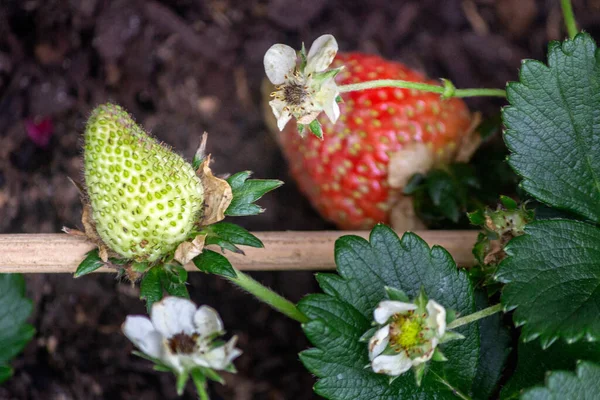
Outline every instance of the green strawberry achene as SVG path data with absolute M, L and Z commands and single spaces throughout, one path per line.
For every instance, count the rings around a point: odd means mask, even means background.
M 203 187 L 191 165 L 178 155 L 146 134 L 121 107 L 111 104 L 98 106 L 92 113 L 85 129 L 84 162 L 85 183 L 98 235 L 109 248 L 125 258 L 140 261 L 155 261 L 168 254 L 189 237 L 203 205 Z

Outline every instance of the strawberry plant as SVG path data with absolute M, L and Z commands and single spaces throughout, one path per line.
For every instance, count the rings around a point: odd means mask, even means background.
M 299 185 L 322 215 L 344 228 L 372 228 L 368 240 L 356 235 L 340 236 L 335 245 L 336 273 L 320 273 L 315 276 L 323 293 L 309 294 L 296 305 L 234 268 L 223 252 L 244 254 L 243 246 L 262 247 L 262 242 L 248 231 L 224 219 L 229 216 L 251 216 L 265 211 L 254 203 L 282 182 L 250 178 L 250 171 L 223 177 L 213 176 L 205 149 L 206 134 L 191 164 L 151 137 L 121 107 L 107 103 L 93 111 L 84 133 L 83 231 L 64 228 L 67 233 L 84 237 L 98 246 L 80 262 L 76 278 L 107 266 L 139 286 L 150 316 L 129 316 L 121 329 L 137 348 L 135 354 L 152 362 L 157 370 L 172 372 L 180 395 L 191 378 L 201 399 L 209 399 L 208 381 L 225 382 L 220 372 L 235 372 L 235 361 L 242 351 L 235 336 L 222 341 L 226 331 L 217 310 L 205 305 L 197 306 L 188 298 L 186 265 L 221 276 L 298 322 L 312 347 L 300 353 L 300 362 L 316 377 L 315 394 L 331 400 L 454 399 L 596 399 L 600 367 L 600 117 L 600 53 L 590 34 L 578 32 L 569 0 L 561 0 L 569 38 L 549 45 L 547 63 L 524 60 L 517 80 L 500 89 L 458 89 L 447 79 L 438 84 L 398 63 L 356 53 L 338 53 L 338 43 L 331 34 L 318 37 L 307 51 L 276 43 L 264 54 L 265 73 L 273 86 L 268 108 L 276 119 L 280 144 Z M 460 97 L 495 96 L 507 99 L 502 111 L 503 137 L 509 152 L 507 163 L 519 179 L 523 202 L 501 195 L 498 207 L 485 207 L 480 198 L 492 196 L 469 161 L 486 130 Z M 469 270 L 457 265 L 445 248 L 430 246 L 414 232 L 399 235 L 385 223 L 409 229 L 421 226 L 417 216 L 433 221 L 445 218 L 458 222 L 469 209 L 468 220 L 482 230 L 472 250 L 478 265 Z M 0 281 L 0 304 L 10 317 L 0 317 L 1 336 L 11 346 L 0 347 L 0 379 L 8 374 L 7 362 L 33 334 L 31 328 L 23 323 L 30 309 L 18 277 Z M 15 307 L 25 310 L 12 323 Z

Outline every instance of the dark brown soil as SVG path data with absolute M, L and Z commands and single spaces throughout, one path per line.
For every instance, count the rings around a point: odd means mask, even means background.
M 93 105 L 110 100 L 122 104 L 148 129 L 190 159 L 204 130 L 209 132 L 209 148 L 215 159 L 214 169 L 220 173 L 251 169 L 258 177 L 279 178 L 288 184 L 261 201 L 268 211 L 264 215 L 237 221 L 251 230 L 307 230 L 331 228 L 311 208 L 288 177 L 284 160 L 262 121 L 260 94 L 263 52 L 273 43 L 282 42 L 295 46 L 328 32 L 336 36 L 342 49 L 378 53 L 427 72 L 429 76 L 450 78 L 458 87 L 503 87 L 506 81 L 515 79 L 521 58 L 543 59 L 547 41 L 564 36 L 558 0 L 381 0 L 359 1 L 337 0 L 175 0 L 171 1 L 115 0 L 4 0 L 0 6 L 0 233 L 58 232 L 63 225 L 78 226 L 80 210 L 78 195 L 66 177 L 80 177 L 80 132 Z M 0 389 L 0 399 L 176 399 L 173 377 L 152 371 L 150 364 L 130 354 L 132 347 L 119 331 L 126 314 L 145 312 L 136 289 L 107 275 L 93 275 L 74 281 L 70 276 L 28 275 L 29 290 L 37 306 L 32 321 L 39 334 L 15 362 L 16 376 Z M 236 363 L 240 373 L 227 376 L 227 386 L 211 386 L 213 399 L 314 399 L 311 388 L 314 380 L 302 367 L 296 354 L 308 346 L 299 326 L 216 278 L 198 273 L 190 275 L 192 300 L 218 308 L 230 333 L 238 334 L 244 354 Z M 257 278 L 294 300 L 318 289 L 310 273 L 256 273 Z M 593 35 L 600 27 L 600 0 L 574 0 L 580 24 Z M 50 118 L 54 133 L 48 146 L 37 145 L 28 137 L 24 122 L 37 122 Z M 496 100 L 479 99 L 470 101 L 472 107 L 490 115 L 503 103 Z M 184 398 L 195 399 L 191 386 Z

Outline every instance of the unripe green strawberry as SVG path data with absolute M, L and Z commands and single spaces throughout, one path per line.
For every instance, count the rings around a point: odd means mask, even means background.
M 85 132 L 84 159 L 85 182 L 95 224 L 98 235 L 109 248 L 121 256 L 138 261 L 155 261 L 174 250 L 178 245 L 189 237 L 203 205 L 203 187 L 192 166 L 181 157 L 145 133 L 121 107 L 107 103 L 95 109 L 88 121 Z

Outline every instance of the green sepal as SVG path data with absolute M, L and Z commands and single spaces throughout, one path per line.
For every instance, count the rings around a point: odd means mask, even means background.
M 251 171 L 243 171 L 230 176 L 227 181 L 232 190 L 233 199 L 225 212 L 226 216 L 245 216 L 256 215 L 264 212 L 264 209 L 254 203 L 267 193 L 281 186 L 284 182 L 277 180 L 269 180 L 247 179 L 251 176 Z
M 131 268 L 136 272 L 141 273 L 145 273 L 149 268 L 149 263 L 147 262 L 134 262 L 131 264 Z
M 263 248 L 264 244 L 255 236 L 243 228 L 235 224 L 227 222 L 219 222 L 208 227 L 202 231 L 207 235 L 205 239 L 205 245 L 218 245 L 222 251 L 228 250 L 238 254 L 244 254 L 243 250 L 239 249 L 236 245 L 241 245 L 258 248 Z
M 98 252 L 98 249 L 96 248 L 87 253 L 85 259 L 79 264 L 73 277 L 77 278 L 88 274 L 95 271 L 105 265 L 105 264 L 101 259 Z
M 301 73 L 304 73 L 307 63 L 307 54 L 304 42 L 302 42 L 302 44 L 301 48 L 298 52 L 298 54 L 300 58 L 300 65 L 299 69 Z
M 509 211 L 514 211 L 518 209 L 518 203 L 513 199 L 507 196 L 503 195 L 500 196 L 500 201 L 504 208 L 505 208 Z
M 399 289 L 386 286 L 385 288 L 386 294 L 389 300 L 396 301 L 398 301 L 406 303 L 410 302 L 409 298 L 406 294 L 406 293 Z
M 360 337 L 359 341 L 363 343 L 370 342 L 368 341 L 372 338 L 379 328 L 378 326 L 374 327 L 373 327 L 368 330 Z
M 208 394 L 206 390 L 206 378 L 200 369 L 193 369 L 191 372 L 191 376 L 198 394 L 199 400 L 209 400 Z
M 186 371 L 182 372 L 184 373 L 176 374 L 176 389 L 177 393 L 179 396 L 183 395 L 184 390 L 187 383 L 189 379 L 189 373 Z
M 434 352 L 431 359 L 434 361 L 439 362 L 444 362 L 448 361 L 448 360 L 439 348 L 435 348 Z
M 202 253 L 193 259 L 193 262 L 198 269 L 203 272 L 210 273 L 230 278 L 236 278 L 237 275 L 233 267 L 227 258 L 220 254 L 211 250 L 205 250 Z
M 456 311 L 452 309 L 446 309 L 446 324 L 450 324 L 452 322 L 456 319 L 457 315 Z
M 423 363 L 413 367 L 414 374 L 415 380 L 417 387 L 420 387 L 427 368 L 427 363 Z
M 140 286 L 140 298 L 146 301 L 146 306 L 149 314 L 154 303 L 160 301 L 163 297 L 163 290 L 162 281 L 164 272 L 162 266 L 155 266 L 148 270 L 142 279 Z
M 341 68 L 330 69 L 323 72 L 315 73 L 313 75 L 313 79 L 316 83 L 321 84 L 326 80 L 335 78 L 341 71 L 344 67 L 339 67 Z
M 461 340 L 465 339 L 465 336 L 457 332 L 453 331 L 448 331 L 448 329 L 440 339 L 439 343 L 441 344 L 456 340 Z
M 473 212 L 467 213 L 468 218 L 471 224 L 477 226 L 483 226 L 485 223 L 485 213 L 483 209 L 479 209 Z
M 202 368 L 204 367 L 198 369 L 201 371 L 201 372 L 206 378 L 221 384 L 223 385 L 225 384 L 225 380 L 219 373 L 214 370 L 210 368 Z
M 414 300 L 414 304 L 418 306 L 416 311 L 421 313 L 426 312 L 426 307 L 429 299 L 425 291 L 424 287 L 421 286 L 418 295 Z
M 306 125 L 305 124 L 297 123 L 297 127 L 298 133 L 301 137 L 305 137 L 306 131 L 305 133 L 306 127 Z
M 323 140 L 323 133 L 321 125 L 317 118 L 309 124 L 309 128 L 312 133 L 318 138 L 322 140 Z

